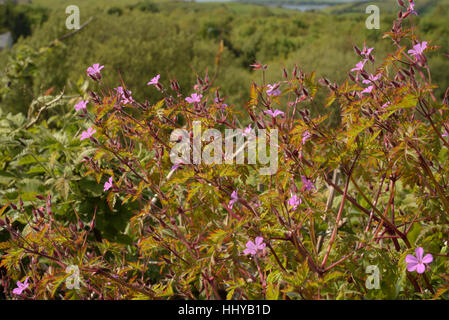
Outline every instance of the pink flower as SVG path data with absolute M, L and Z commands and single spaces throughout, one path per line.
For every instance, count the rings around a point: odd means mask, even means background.
M 234 190 L 231 194 L 231 199 L 228 204 L 228 207 L 232 209 L 234 204 L 238 201 L 238 197 L 237 190 Z
M 369 76 L 369 79 L 366 79 L 361 82 L 364 84 L 370 84 L 378 80 L 381 76 L 381 74 L 379 74 L 375 76 L 374 77 L 371 73 Z
M 157 85 L 160 78 L 160 75 L 159 74 L 153 78 L 152 79 L 151 81 L 146 84 L 148 85 Z
M 427 47 L 427 42 L 425 41 L 420 44 L 419 43 L 415 45 L 414 45 L 413 49 L 409 50 L 408 53 L 414 56 L 416 57 L 414 58 L 419 58 L 423 53 L 424 51 Z
M 408 11 L 413 14 L 417 16 L 418 16 L 418 14 L 414 9 L 415 4 L 414 3 L 412 0 L 409 4 L 409 8 Z
M 295 211 L 298 206 L 298 205 L 302 203 L 302 201 L 296 194 L 292 194 L 288 201 L 288 205 Z
M 355 68 L 351 69 L 351 72 L 356 71 L 362 71 L 364 67 L 364 66 L 368 60 L 366 59 L 362 61 L 361 61 L 358 63 L 357 63 Z
M 312 137 L 312 134 L 307 130 L 303 133 L 302 138 L 302 144 L 304 145 L 308 139 Z
M 375 48 L 367 48 L 366 45 L 365 43 L 363 51 L 362 50 L 361 55 L 365 55 L 363 56 L 368 57 L 374 49 Z
M 85 111 L 86 107 L 86 106 L 88 103 L 87 99 L 86 101 L 81 101 L 74 106 L 75 110 L 78 111 L 84 109 Z
M 132 97 L 132 91 L 124 89 L 122 89 L 124 88 L 120 86 L 116 88 L 113 89 L 116 90 L 117 94 L 120 99 L 120 102 L 124 104 L 131 104 L 135 101 L 134 100 Z
M 390 106 L 392 104 L 390 102 L 386 102 L 385 104 L 381 106 L 381 109 L 384 109 Z
M 256 255 L 258 250 L 263 250 L 267 244 L 263 243 L 263 237 L 256 237 L 255 242 L 255 243 L 250 240 L 246 243 L 246 248 L 243 253 L 246 255 L 250 254 L 252 255 Z
M 17 288 L 13 289 L 13 294 L 20 295 L 21 295 L 24 290 L 28 288 L 29 285 L 28 280 L 29 276 L 28 278 L 27 276 L 23 284 L 19 281 L 17 281 Z
M 110 189 L 113 185 L 113 178 L 112 175 L 106 183 L 105 181 L 104 187 L 104 191 L 106 191 Z
M 279 84 L 277 84 L 271 85 L 269 84 L 267 85 L 269 89 L 266 91 L 268 96 L 278 96 L 282 93 L 281 92 L 278 88 L 279 88 Z
M 407 255 L 405 260 L 408 265 L 407 266 L 407 270 L 410 272 L 416 271 L 420 274 L 424 273 L 426 268 L 425 264 L 430 264 L 433 260 L 433 256 L 430 254 L 428 254 L 423 257 L 423 255 L 424 251 L 422 247 L 419 247 L 415 249 L 416 257 L 412 255 Z
M 301 176 L 301 179 L 303 183 L 306 190 L 309 191 L 313 189 L 316 189 L 315 185 L 309 180 L 304 176 Z
M 101 66 L 97 63 L 87 69 L 87 73 L 92 79 L 96 81 L 101 79 L 101 75 L 100 71 L 105 67 L 103 66 Z
M 81 135 L 80 141 L 82 141 L 82 140 L 90 138 L 95 132 L 96 134 L 96 130 L 92 128 L 88 128 L 88 130 L 87 131 L 83 131 Z
M 201 102 L 201 98 L 204 97 L 200 94 L 194 93 L 189 97 L 185 98 L 185 100 L 189 103 L 197 103 Z
M 252 129 L 251 124 L 243 130 L 243 136 L 247 136 L 251 135 Z
M 229 106 L 223 102 L 223 99 L 215 98 L 214 101 L 214 103 L 220 106 L 222 110 L 222 111 Z
M 361 92 L 362 94 L 367 93 L 371 93 L 374 87 L 375 86 L 369 86 L 369 87 L 365 89 Z
M 278 116 L 279 115 L 284 115 L 284 112 L 281 111 L 276 109 L 275 111 L 270 110 L 266 111 L 263 112 L 266 114 L 268 114 L 274 118 Z

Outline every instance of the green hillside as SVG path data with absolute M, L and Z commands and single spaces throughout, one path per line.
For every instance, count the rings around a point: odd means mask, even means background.
M 220 65 L 223 71 L 219 73 L 216 83 L 226 93 L 231 103 L 241 104 L 248 99 L 245 84 L 254 77 L 249 65 L 257 60 L 270 65 L 267 75 L 268 81 L 277 77 L 280 65 L 290 70 L 297 62 L 308 71 L 316 70 L 318 74 L 337 81 L 357 62 L 352 50 L 354 44 L 361 45 L 365 38 L 376 50 L 376 56 L 381 57 L 390 44 L 382 39 L 382 32 L 388 31 L 393 16 L 387 13 L 381 15 L 381 30 L 367 30 L 364 26 L 365 13 L 353 9 L 351 13 L 332 14 L 325 12 L 310 13 L 237 3 L 199 3 L 164 1 L 74 1 L 80 8 L 82 24 L 92 17 L 92 22 L 79 32 L 63 40 L 49 50 L 45 50 L 34 57 L 32 65 L 36 67 L 15 75 L 9 68 L 2 82 L 9 82 L 11 90 L 4 90 L 2 105 L 7 109 L 24 110 L 34 97 L 50 89 L 58 91 L 65 87 L 73 91 L 86 67 L 97 61 L 108 66 L 104 71 L 111 85 L 118 85 L 121 76 L 131 89 L 138 91 L 138 98 L 148 97 L 153 101 L 160 98 L 159 93 L 144 85 L 155 73 L 162 73 L 165 78 L 177 77 L 183 91 L 187 93 L 195 81 L 190 72 L 203 73 L 206 68 L 214 69 L 216 53 L 222 40 L 224 44 L 224 51 Z M 73 1 L 38 0 L 28 8 L 45 8 L 49 19 L 44 23 L 34 23 L 33 35 L 20 39 L 10 54 L 1 53 L 3 71 L 10 55 L 14 59 L 23 59 L 24 50 L 37 52 L 54 40 L 71 32 L 65 28 L 65 7 Z M 438 10 L 427 12 L 416 19 L 426 37 L 449 51 L 447 20 L 447 5 L 440 5 Z M 431 57 L 431 65 L 436 66 L 436 77 L 443 84 L 447 84 L 448 63 L 442 55 Z M 23 72 L 27 73 L 27 90 L 20 89 L 20 82 L 15 83 L 17 77 L 24 76 Z

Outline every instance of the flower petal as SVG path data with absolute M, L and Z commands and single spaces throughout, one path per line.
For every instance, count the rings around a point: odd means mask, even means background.
M 422 260 L 423 255 L 424 251 L 422 247 L 418 247 L 417 249 L 416 247 L 415 253 L 418 260 Z
M 418 259 L 414 256 L 409 254 L 409 255 L 406 256 L 405 261 L 408 263 L 418 263 Z
M 428 264 L 432 262 L 433 260 L 433 256 L 430 254 L 428 254 L 424 256 L 422 260 L 423 263 Z
M 417 271 L 420 275 L 421 274 L 425 272 L 425 265 L 423 263 L 419 263 L 418 265 L 417 263 Z
M 256 249 L 256 245 L 250 240 L 246 243 L 246 247 L 249 249 L 254 250 Z
M 256 237 L 255 242 L 256 246 L 259 246 L 263 241 L 263 237 Z
M 412 272 L 416 270 L 418 266 L 418 263 L 409 263 L 407 266 L 407 270 L 410 272 Z

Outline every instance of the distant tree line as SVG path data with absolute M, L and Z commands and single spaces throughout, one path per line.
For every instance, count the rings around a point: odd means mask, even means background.
M 32 6 L 24 4 L 16 4 L 10 0 L 0 6 L 0 32 L 10 31 L 14 41 L 15 41 L 21 37 L 26 37 L 31 35 L 32 31 L 32 26 L 35 24 L 40 24 L 46 21 L 48 17 L 47 9 L 37 6 Z

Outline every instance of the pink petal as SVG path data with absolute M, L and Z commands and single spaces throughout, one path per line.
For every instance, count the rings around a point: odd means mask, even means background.
M 433 260 L 433 256 L 430 254 L 428 254 L 424 256 L 422 260 L 423 263 L 428 264 L 432 262 Z
M 251 250 L 256 250 L 256 245 L 250 240 L 246 243 L 246 247 Z
M 422 247 L 418 247 L 417 249 L 416 247 L 415 253 L 418 260 L 422 260 L 423 255 L 424 251 Z
M 414 256 L 409 254 L 408 256 L 407 254 L 405 261 L 408 263 L 418 263 L 418 259 Z
M 256 237 L 255 242 L 256 246 L 259 246 L 263 241 L 263 237 Z
M 256 253 L 256 251 L 252 249 L 245 249 L 243 253 L 246 255 L 250 254 L 255 255 Z
M 422 263 L 418 264 L 417 265 L 417 271 L 420 275 L 421 274 L 425 272 L 425 265 Z
M 407 270 L 410 272 L 412 272 L 416 270 L 418 266 L 418 263 L 411 263 L 407 265 Z

